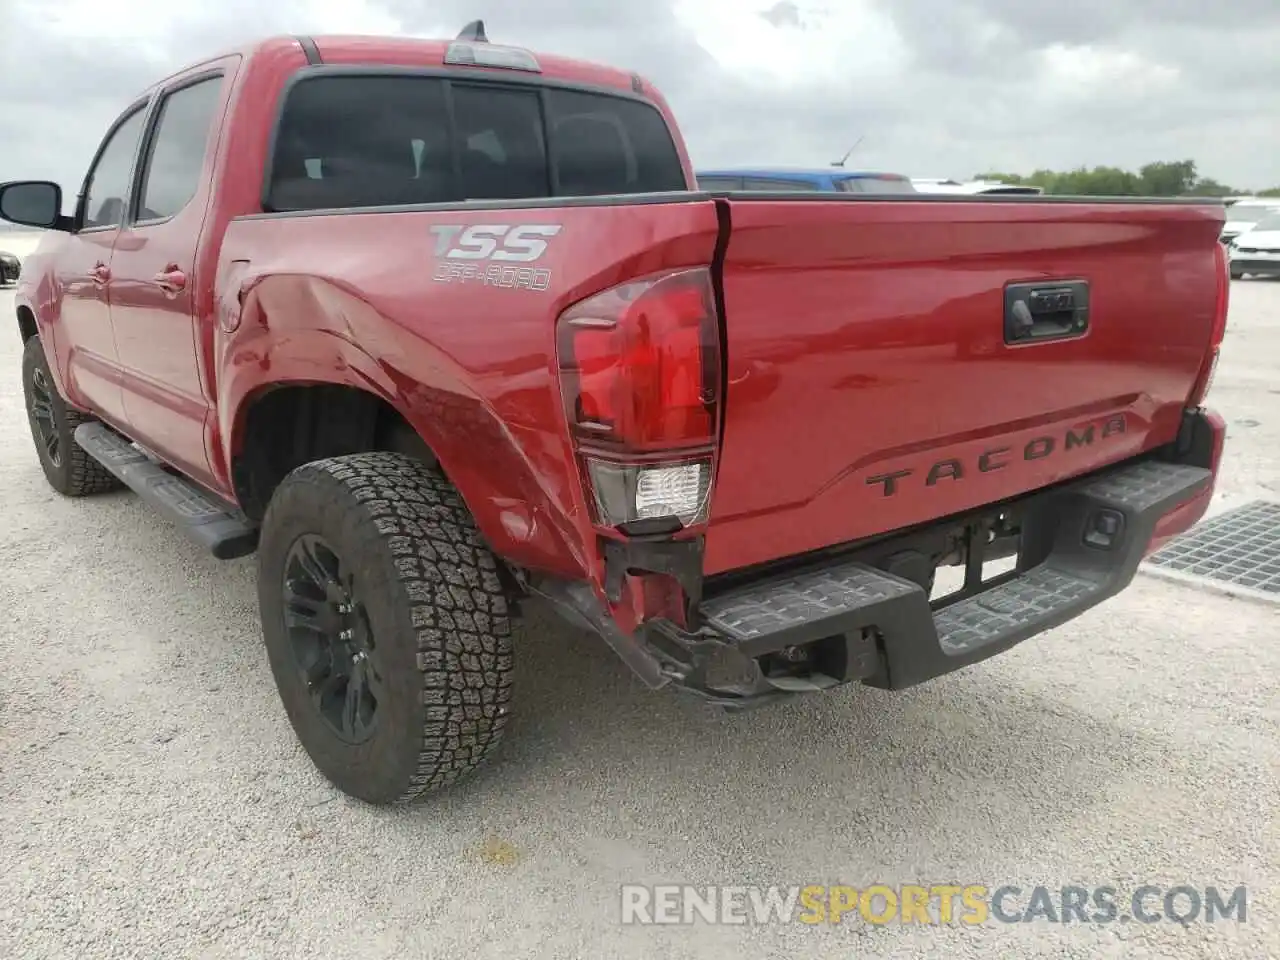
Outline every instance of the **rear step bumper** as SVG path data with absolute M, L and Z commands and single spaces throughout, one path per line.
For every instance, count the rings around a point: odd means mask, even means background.
M 1215 478 L 1209 468 L 1143 460 L 1035 496 L 1024 520 L 1022 565 L 1031 555 L 1033 564 L 981 591 L 934 610 L 922 585 L 847 558 L 760 580 L 703 601 L 700 608 L 703 627 L 693 635 L 664 620 L 649 624 L 636 639 L 657 662 L 662 680 L 728 707 L 742 706 L 790 693 L 824 688 L 855 681 L 890 690 L 909 687 L 983 660 L 1073 618 L 1123 589 L 1133 578 L 1163 517 L 1190 502 L 1207 506 Z M 767 675 L 755 657 L 807 648 L 808 667 L 803 676 Z M 711 678 L 714 661 L 726 658 L 746 672 L 736 681 L 721 684 Z
M 98 422 L 89 422 L 76 427 L 74 438 L 78 445 L 142 498 L 178 525 L 194 540 L 219 559 L 231 559 L 248 555 L 256 549 L 258 531 L 256 527 L 233 507 L 148 457 L 126 439 Z

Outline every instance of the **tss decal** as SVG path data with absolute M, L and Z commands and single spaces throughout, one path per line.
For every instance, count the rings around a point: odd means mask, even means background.
M 548 239 L 558 235 L 563 225 L 553 224 L 476 224 L 471 226 L 453 225 L 433 225 L 430 229 L 436 238 L 435 255 L 449 259 L 480 260 L 527 263 L 536 261 L 546 252 Z
M 551 286 L 551 273 L 548 269 L 524 266 L 517 267 L 510 264 L 531 264 L 546 254 L 549 240 L 561 232 L 562 224 L 477 224 L 466 226 L 459 224 L 444 224 L 429 227 L 435 238 L 434 256 L 440 260 L 432 279 L 442 282 L 463 282 L 478 281 L 487 286 L 542 291 Z

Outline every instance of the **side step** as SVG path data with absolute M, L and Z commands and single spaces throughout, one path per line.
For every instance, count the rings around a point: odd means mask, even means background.
M 218 559 L 232 559 L 249 555 L 257 548 L 258 528 L 235 508 L 148 457 L 123 437 L 100 423 L 90 422 L 76 428 L 73 437 L 80 446 L 141 497 L 181 527 L 196 542 L 207 549 Z

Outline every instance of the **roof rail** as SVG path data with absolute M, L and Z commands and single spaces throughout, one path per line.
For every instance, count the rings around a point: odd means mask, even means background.
M 484 24 L 482 20 L 477 19 L 467 24 L 457 36 L 456 39 L 461 41 L 482 42 L 488 43 L 488 39 L 485 31 Z

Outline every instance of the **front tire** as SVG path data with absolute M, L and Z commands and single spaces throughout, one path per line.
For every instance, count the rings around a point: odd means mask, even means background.
M 406 802 L 460 779 L 493 755 L 508 720 L 514 661 L 507 603 L 496 565 L 459 495 L 439 470 L 403 453 L 372 453 L 326 459 L 296 468 L 277 488 L 264 517 L 258 549 L 260 611 L 270 666 L 292 727 L 315 766 L 342 792 L 375 804 Z
M 1243 278 L 1245 274 L 1243 270 L 1230 269 L 1230 275 L 1231 279 L 1235 280 L 1239 280 Z
M 77 497 L 107 492 L 122 488 L 123 484 L 101 464 L 76 443 L 73 432 L 81 423 L 94 422 L 94 418 L 70 408 L 57 391 L 45 357 L 39 336 L 31 336 L 24 345 L 22 371 L 25 403 L 32 436 L 42 468 L 50 485 L 64 496 Z

